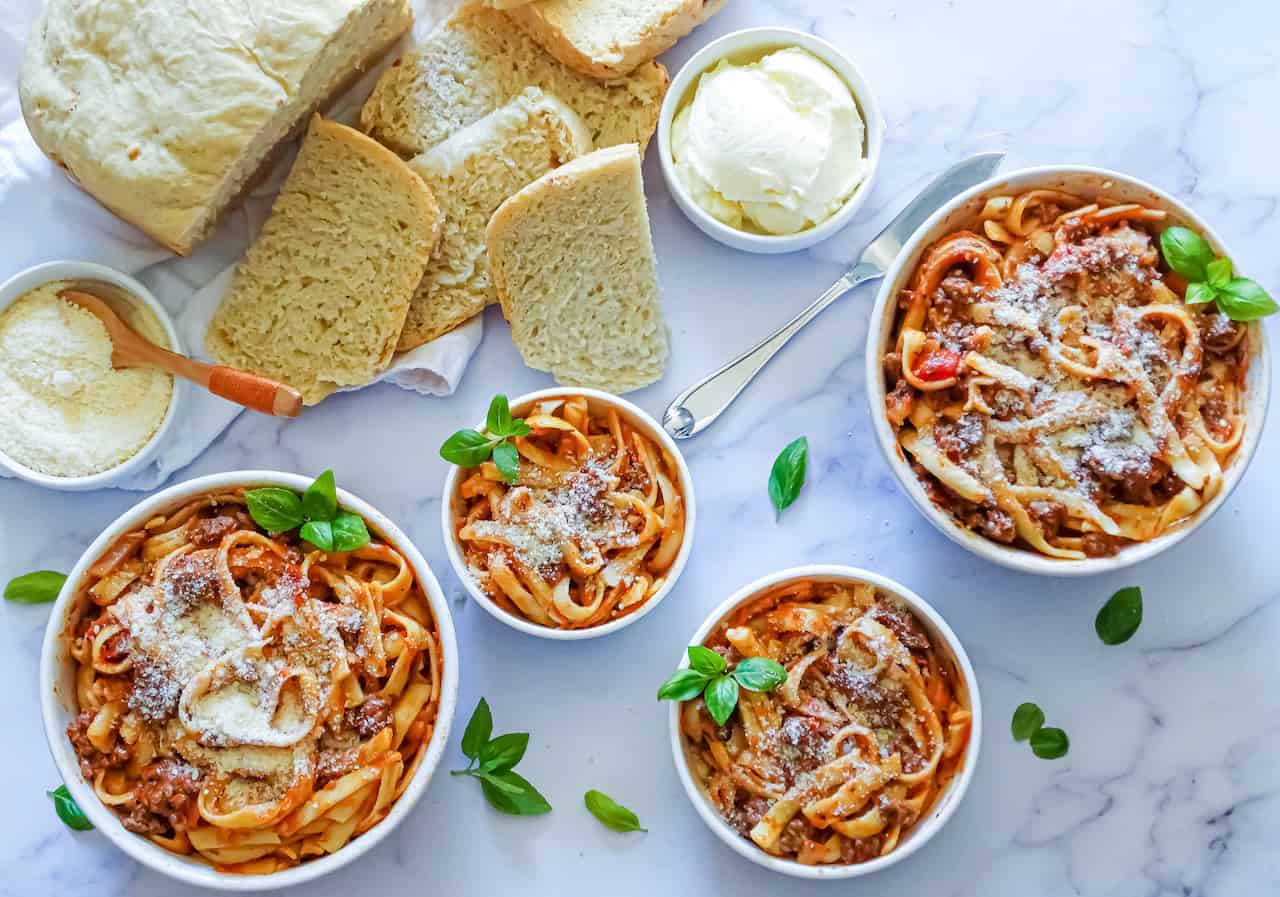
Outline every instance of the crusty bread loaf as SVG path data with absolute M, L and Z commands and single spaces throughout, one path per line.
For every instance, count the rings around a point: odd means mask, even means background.
M 511 5 L 508 14 L 554 57 L 576 71 L 601 79 L 620 78 L 665 51 L 724 6 L 725 0 L 535 0 L 527 3 Z
M 490 285 L 485 255 L 485 230 L 491 216 L 503 201 L 546 172 L 592 150 L 591 139 L 582 119 L 564 103 L 536 88 L 528 88 L 511 102 L 460 131 L 409 163 L 427 184 L 440 205 L 443 221 L 441 238 L 411 304 L 397 349 L 404 352 L 455 328 L 497 299 Z
M 634 144 L 599 150 L 568 163 L 538 179 L 505 202 L 492 217 L 486 233 L 491 276 L 514 340 L 528 366 L 551 372 L 562 385 L 593 387 L 621 393 L 647 385 L 662 377 L 668 353 L 668 335 L 662 312 L 638 149 Z
M 28 128 L 42 150 L 103 204 L 173 250 L 184 254 L 211 232 L 220 214 L 250 187 L 281 143 L 305 126 L 308 115 L 394 43 L 413 23 L 409 0 L 249 0 L 201 4 L 156 2 L 149 0 L 50 0 L 28 43 L 21 75 L 20 98 Z
M 393 153 L 354 129 L 316 117 L 261 233 L 238 268 L 232 287 L 216 312 L 206 336 L 206 349 L 220 362 L 290 383 L 301 391 L 306 405 L 314 404 L 341 387 L 366 385 L 389 364 L 415 288 L 421 279 L 439 234 L 440 215 L 432 194 L 418 175 Z
M 398 60 L 380 80 L 361 112 L 362 129 L 409 159 L 504 104 L 527 86 L 536 86 L 561 99 L 584 118 L 597 148 L 633 142 L 645 147 L 656 128 L 660 106 L 668 84 L 666 69 L 656 63 L 643 64 L 626 78 L 604 83 L 569 69 L 545 53 L 529 35 L 510 21 L 506 13 L 473 3 L 465 5 L 441 25 L 411 53 Z

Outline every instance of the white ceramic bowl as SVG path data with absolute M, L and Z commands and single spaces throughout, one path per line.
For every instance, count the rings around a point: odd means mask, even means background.
M 963 767 L 950 781 L 925 818 L 917 822 L 891 853 L 862 863 L 848 864 L 808 865 L 770 855 L 732 828 L 717 812 L 690 770 L 679 720 L 680 702 L 672 702 L 668 713 L 670 743 L 677 772 L 690 802 L 711 831 L 739 855 L 768 869 L 798 878 L 829 880 L 854 878 L 876 872 L 902 861 L 921 848 L 944 826 L 964 797 L 976 769 L 982 734 L 982 709 L 976 677 L 962 644 L 943 618 L 925 600 L 897 582 L 866 570 L 838 565 L 810 565 L 787 569 L 762 577 L 735 592 L 708 616 L 692 637 L 688 645 L 701 645 L 714 628 L 736 607 L 765 590 L 782 583 L 802 579 L 870 584 L 901 599 L 925 628 L 934 649 L 952 661 L 960 676 L 972 713 L 972 726 Z M 687 650 L 682 650 L 678 667 L 688 666 Z
M 660 110 L 658 137 L 660 165 L 669 190 L 683 212 L 705 234 L 732 248 L 755 253 L 774 254 L 807 249 L 828 238 L 846 226 L 863 205 L 870 194 L 879 166 L 885 130 L 885 122 L 871 87 L 854 63 L 835 46 L 811 34 L 786 28 L 760 27 L 732 32 L 703 47 L 682 67 L 673 80 Z M 808 51 L 831 67 L 849 86 L 861 112 L 865 127 L 863 151 L 868 163 L 865 177 L 840 210 L 830 218 L 809 229 L 790 235 L 762 235 L 736 229 L 711 216 L 693 200 L 675 172 L 671 143 L 671 128 L 674 117 L 692 95 L 699 77 L 725 57 L 796 46 Z
M 686 519 L 683 543 L 662 588 L 637 610 L 623 617 L 595 627 L 571 630 L 543 626 L 511 613 L 500 607 L 479 587 L 470 573 L 454 532 L 453 522 L 462 468 L 450 464 L 443 491 L 441 523 L 445 548 L 456 575 L 470 596 L 493 617 L 521 632 L 552 640 L 583 640 L 607 635 L 629 626 L 652 612 L 674 588 L 688 561 L 692 547 L 696 521 L 696 504 L 691 473 L 675 442 L 652 417 L 633 404 L 615 395 L 595 389 L 558 387 L 531 392 L 510 401 L 513 416 L 520 417 L 537 401 L 585 395 L 592 407 L 611 406 L 669 454 L 677 465 L 680 490 L 685 502 Z M 475 428 L 483 429 L 483 419 Z
M 395 546 L 407 558 L 434 614 L 442 652 L 443 679 L 438 717 L 424 760 L 407 788 L 384 820 L 334 853 L 267 876 L 217 873 L 212 867 L 172 853 L 125 829 L 117 816 L 99 801 L 90 784 L 83 780 L 74 751 L 64 731 L 74 715 L 74 667 L 65 633 L 79 582 L 96 559 L 123 533 L 140 527 L 147 519 L 192 497 L 212 491 L 246 485 L 275 485 L 302 492 L 312 480 L 296 474 L 267 471 L 235 471 L 200 477 L 166 489 L 138 503 L 106 527 L 76 563 L 52 609 L 42 647 L 40 671 L 42 716 L 52 756 L 67 788 L 98 831 L 137 862 L 188 884 L 229 891 L 261 891 L 309 882 L 349 864 L 373 848 L 406 818 L 423 794 L 444 752 L 456 707 L 459 667 L 457 643 L 447 600 L 429 566 L 413 543 L 391 520 L 361 498 L 339 488 L 339 505 L 364 517 L 371 532 Z
M 163 329 L 172 352 L 182 353 L 183 349 L 171 317 L 146 287 L 133 278 L 106 266 L 88 262 L 55 261 L 42 264 L 20 272 L 0 285 L 0 313 L 21 296 L 33 289 L 47 283 L 69 280 L 83 280 L 104 282 L 125 290 L 154 315 Z M 136 472 L 149 462 L 170 428 L 182 402 L 186 384 L 175 377 L 167 412 L 151 438 L 133 455 L 114 467 L 91 475 L 75 477 L 54 476 L 31 469 L 0 451 L 0 465 L 17 477 L 47 488 L 72 491 L 90 490 L 110 486 Z
M 1162 190 L 1135 178 L 1114 171 L 1082 166 L 1042 166 L 999 175 L 963 193 L 931 216 L 904 246 L 881 284 L 872 315 L 865 354 L 866 382 L 871 420 L 882 452 L 899 483 L 923 515 L 948 538 L 982 558 L 1021 572 L 1060 576 L 1094 575 L 1121 569 L 1158 555 L 1186 538 L 1220 508 L 1241 479 L 1257 447 L 1266 417 L 1270 385 L 1270 356 L 1265 329 L 1256 322 L 1250 325 L 1251 360 L 1246 387 L 1246 433 L 1226 470 L 1222 490 L 1190 519 L 1152 540 L 1122 548 L 1115 556 L 1074 560 L 1050 558 L 1033 551 L 1000 544 L 956 524 L 948 514 L 933 504 L 903 455 L 885 413 L 886 384 L 881 360 L 893 336 L 896 298 L 908 284 L 925 249 L 950 231 L 972 224 L 990 195 L 1019 193 L 1034 188 L 1056 188 L 1090 199 L 1101 192 L 1121 202 L 1137 202 L 1170 212 L 1170 224 L 1183 224 L 1201 233 L 1219 254 L 1230 256 L 1221 238 L 1195 212 Z

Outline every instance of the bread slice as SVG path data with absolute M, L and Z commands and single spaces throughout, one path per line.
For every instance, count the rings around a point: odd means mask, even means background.
M 508 15 L 529 33 L 547 52 L 572 69 L 599 79 L 617 78 L 628 74 L 638 66 L 655 58 L 721 9 L 726 0 L 536 0 L 509 8 Z
M 443 218 L 441 240 L 416 291 L 397 348 L 404 352 L 451 330 L 498 300 L 491 288 L 485 258 L 485 230 L 491 216 L 503 201 L 544 173 L 591 150 L 591 139 L 581 118 L 565 104 L 537 88 L 528 88 L 511 101 L 408 163 L 427 184 L 439 202 Z
M 512 22 L 504 12 L 473 3 L 465 5 L 441 25 L 411 53 L 401 58 L 383 75 L 361 112 L 362 129 L 407 158 L 422 153 L 510 100 L 528 86 L 535 86 L 561 99 L 584 118 L 597 148 L 633 142 L 645 147 L 656 128 L 660 106 L 669 81 L 665 68 L 655 63 L 645 63 L 625 78 L 605 83 L 575 72 L 546 54 L 530 36 Z
M 309 115 L 353 80 L 412 26 L 409 0 L 244 0 L 234 3 L 158 3 L 153 0 L 50 0 L 28 43 L 21 74 L 20 98 L 28 128 L 39 148 L 100 202 L 174 251 L 184 255 L 212 231 L 219 217 L 246 192 L 273 161 L 276 149 L 306 126 Z
M 528 366 L 551 372 L 562 385 L 592 387 L 620 393 L 646 386 L 662 376 L 668 354 L 668 333 L 663 318 L 638 148 L 633 144 L 598 150 L 549 172 L 510 198 L 496 211 L 486 231 L 491 278 L 512 331 L 513 339 Z
M 393 153 L 354 129 L 316 117 L 258 239 L 250 248 L 206 333 L 206 349 L 220 362 L 287 382 L 302 392 L 304 403 L 313 405 L 340 388 L 371 382 L 389 363 L 406 317 L 409 303 L 439 236 L 440 214 L 432 194 L 418 175 Z

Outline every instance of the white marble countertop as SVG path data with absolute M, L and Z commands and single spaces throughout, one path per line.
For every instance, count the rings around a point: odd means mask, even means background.
M 516 394 L 550 383 L 521 364 L 496 313 L 461 391 L 449 400 L 425 399 L 387 386 L 333 398 L 288 425 L 246 414 L 179 478 L 238 468 L 263 467 L 312 473 L 332 465 L 339 481 L 398 520 L 427 556 L 451 595 L 462 654 L 460 716 L 444 768 L 461 765 L 456 740 L 478 696 L 491 701 L 499 729 L 533 732 L 523 772 L 546 792 L 556 811 L 542 819 L 506 819 L 488 809 L 474 783 L 440 774 L 406 823 L 368 857 L 304 891 L 312 897 L 367 893 L 401 895 L 880 894 L 959 895 L 1255 895 L 1279 890 L 1280 768 L 1272 741 L 1280 724 L 1280 566 L 1273 560 L 1280 428 L 1272 426 L 1242 487 L 1203 530 L 1154 562 L 1102 579 L 1058 581 L 1013 574 L 971 557 L 930 528 L 897 489 L 872 440 L 863 388 L 862 350 L 872 294 L 868 288 L 831 309 L 780 356 L 718 426 L 685 446 L 701 505 L 697 546 L 680 586 L 657 612 L 618 636 L 574 645 L 536 640 L 509 630 L 467 600 L 444 559 L 437 504 L 445 470 L 435 451 L 446 434 L 477 419 L 494 390 Z M 665 59 L 673 69 L 709 38 L 750 25 L 788 25 L 816 32 L 850 52 L 876 87 L 890 127 L 880 181 L 857 223 L 822 248 L 786 258 L 753 257 L 722 248 L 697 233 L 671 202 L 652 157 L 645 173 L 675 354 L 666 379 L 634 399 L 657 416 L 674 392 L 790 317 L 828 284 L 909 195 L 943 165 L 978 149 L 1005 148 L 1009 166 L 1070 161 L 1117 168 L 1162 185 L 1195 205 L 1233 247 L 1237 266 L 1278 292 L 1280 96 L 1280 9 L 1270 0 L 1025 3 L 1012 0 L 733 0 L 730 7 Z M 859 564 L 901 580 L 933 602 L 955 628 L 974 660 L 988 716 L 982 758 L 969 794 L 948 827 L 926 848 L 891 871 L 842 885 L 792 882 L 735 856 L 704 828 L 679 787 L 667 745 L 666 710 L 652 695 L 705 612 L 740 584 L 779 567 L 817 561 Z M 43 792 L 58 784 L 38 720 L 37 661 L 45 608 L 0 608 L 0 680 L 11 683 L 0 733 L 0 894 L 172 896 L 193 893 L 127 860 L 99 834 L 73 834 L 58 822 Z M 0 480 L 0 581 L 32 568 L 68 568 L 101 527 L 139 498 L 136 493 L 59 494 Z M 774 453 L 800 433 L 812 442 L 810 481 L 797 505 L 775 524 L 764 486 Z M 1071 735 L 1071 753 L 1059 762 L 1040 761 L 1007 734 L 1010 712 L 1022 700 L 1035 700 Z M 1115 589 L 1132 583 L 1146 592 L 1147 621 L 1127 646 L 1104 648 L 1091 629 L 1095 610 Z M 606 831 L 581 808 L 581 794 L 594 786 L 634 807 L 651 832 L 625 836 Z

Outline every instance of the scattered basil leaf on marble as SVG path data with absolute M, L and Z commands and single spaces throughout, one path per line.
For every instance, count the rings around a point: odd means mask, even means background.
M 253 521 L 269 533 L 275 534 L 289 531 L 300 526 L 305 521 L 301 499 L 293 491 L 280 487 L 263 487 L 248 491 L 245 496 L 248 509 Z
M 786 446 L 775 459 L 768 482 L 769 497 L 776 511 L 776 519 L 780 518 L 782 511 L 789 507 L 797 498 L 805 482 L 807 464 L 808 444 L 807 437 L 800 437 Z
M 337 513 L 336 483 L 332 469 L 323 472 L 304 492 L 302 498 L 302 508 L 305 519 L 309 521 L 331 521 Z
M 492 807 L 508 815 L 521 816 L 534 816 L 546 814 L 552 810 L 551 806 L 544 796 L 530 783 L 516 772 L 509 770 L 504 772 L 490 774 L 486 773 L 479 776 L 483 793 Z
M 1045 724 L 1045 714 L 1040 707 L 1033 703 L 1027 702 L 1018 706 L 1013 715 L 1011 725 L 1012 734 L 1015 741 L 1026 741 Z
M 769 692 L 785 682 L 787 675 L 786 669 L 780 664 L 768 658 L 754 657 L 745 659 L 736 665 L 731 674 L 733 679 L 742 687 L 755 692 Z
M 71 829 L 81 832 L 92 830 L 94 827 L 72 796 L 64 784 L 52 791 L 46 792 L 54 804 L 56 813 L 60 820 Z
M 512 769 L 523 757 L 527 750 L 529 739 L 529 733 L 511 733 L 492 739 L 481 748 L 479 758 L 482 769 L 486 772 L 502 772 Z
M 461 745 L 462 752 L 470 761 L 465 769 L 451 771 L 451 775 L 472 777 L 480 781 L 482 792 L 491 806 L 507 815 L 528 816 L 545 814 L 551 810 L 550 804 L 536 788 L 512 769 L 526 754 L 529 738 L 529 733 L 513 733 L 492 737 L 493 719 L 488 702 L 481 697 L 465 729 Z
M 3 594 L 4 600 L 20 604 L 38 604 L 51 602 L 55 600 L 67 578 L 66 574 L 45 570 L 31 572 L 17 577 L 9 581 L 5 587 Z
M 300 537 L 326 553 L 334 551 L 334 537 L 332 524 L 328 521 L 322 520 L 314 520 L 304 523 L 299 532 Z
M 588 811 L 605 826 L 616 832 L 648 832 L 640 825 L 638 817 L 634 812 L 619 804 L 607 795 L 597 790 L 588 790 L 584 795 L 584 803 Z
M 485 744 L 490 740 L 493 725 L 491 711 L 486 699 L 481 698 L 468 723 L 461 740 L 461 749 L 464 755 L 473 760 L 478 759 Z
M 272 486 L 249 490 L 244 496 L 250 515 L 256 524 L 273 535 L 299 528 L 299 537 L 322 551 L 329 552 L 351 552 L 368 545 L 371 538 L 364 520 L 358 515 L 340 511 L 337 500 L 336 486 L 333 470 L 326 470 L 311 483 L 300 497 L 289 489 Z
M 1143 616 L 1143 602 L 1141 589 L 1137 587 L 1126 587 L 1115 592 L 1099 611 L 1095 619 L 1095 630 L 1102 643 L 1109 645 L 1117 645 L 1128 641 L 1136 632 L 1141 624 Z
M 739 684 L 731 675 L 722 675 L 712 680 L 704 691 L 704 700 L 709 713 L 718 725 L 722 726 L 726 723 L 736 707 L 739 695 Z
M 510 439 L 529 435 L 531 431 L 526 421 L 520 418 L 512 418 L 506 395 L 498 394 L 491 401 L 487 414 L 484 433 L 469 429 L 457 431 L 445 441 L 440 450 L 441 457 L 448 462 L 464 467 L 477 467 L 492 458 L 505 482 L 514 483 L 518 477 L 519 459 L 518 452 Z
M 1264 288 L 1249 278 L 1235 276 L 1231 259 L 1216 256 L 1208 242 L 1200 235 L 1186 227 L 1174 226 L 1165 229 L 1160 236 L 1161 251 L 1168 266 L 1188 281 L 1185 302 L 1191 306 L 1215 301 L 1218 308 L 1232 320 L 1242 322 L 1252 321 L 1276 313 L 1280 308 Z
M 701 645 L 691 645 L 687 650 L 690 666 L 693 670 L 712 675 L 716 675 L 725 671 L 727 665 L 725 659 L 720 653 Z
M 683 668 L 678 670 L 666 681 L 660 687 L 656 696 L 659 701 L 668 700 L 681 702 L 695 698 L 701 694 L 711 679 L 711 675 L 689 668 Z
M 695 645 L 688 648 L 689 667 L 676 670 L 659 688 L 656 699 L 681 702 L 694 699 L 701 694 L 712 717 L 720 725 L 724 725 L 737 705 L 740 687 L 759 692 L 770 692 L 786 681 L 787 675 L 785 668 L 769 658 L 756 657 L 743 659 L 731 670 L 726 671 L 727 665 L 722 655 L 704 646 Z
M 1048 760 L 1061 758 L 1067 754 L 1069 749 L 1069 740 L 1067 735 L 1061 728 L 1041 727 L 1030 736 L 1030 745 L 1033 752 L 1038 758 Z

